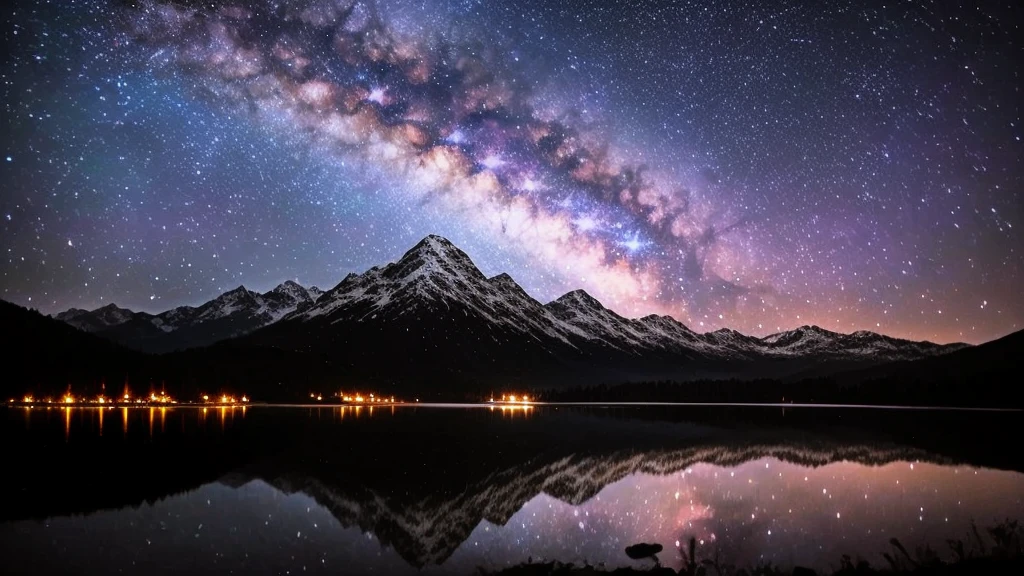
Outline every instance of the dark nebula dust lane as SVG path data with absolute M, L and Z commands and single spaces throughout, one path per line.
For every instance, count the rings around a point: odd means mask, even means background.
M 351 272 L 393 260 L 427 233 L 443 234 L 471 255 L 485 273 L 507 272 L 542 302 L 582 287 L 622 315 L 669 314 L 699 331 L 728 327 L 759 336 L 809 323 L 844 332 L 866 329 L 917 340 L 982 342 L 1021 328 L 1024 316 L 1022 300 L 1020 92 L 1021 8 L 799 3 L 597 2 L 374 1 L 122 2 L 91 0 L 58 6 L 20 0 L 5 11 L 2 99 L 5 140 L 1 166 L 2 297 L 47 312 L 110 303 L 151 311 L 203 301 L 240 284 L 262 290 L 289 278 L 329 288 Z

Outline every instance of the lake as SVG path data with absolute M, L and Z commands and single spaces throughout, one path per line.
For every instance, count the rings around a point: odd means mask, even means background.
M 718 406 L 538 406 L 514 409 L 416 405 L 391 407 L 105 408 L 3 408 L 5 500 L 0 518 L 0 542 L 5 574 L 68 572 L 97 574 L 236 573 L 412 573 L 465 574 L 548 560 L 618 566 L 650 567 L 652 561 L 628 559 L 623 548 L 639 542 L 662 543 L 661 563 L 677 569 L 682 563 L 675 547 L 695 537 L 699 556 L 746 568 L 765 562 L 788 567 L 837 568 L 844 553 L 882 567 L 893 537 L 911 551 L 927 545 L 947 557 L 947 539 L 970 540 L 972 522 L 981 530 L 1007 518 L 1024 520 L 1024 466 L 1018 445 L 1021 414 L 1010 412 Z

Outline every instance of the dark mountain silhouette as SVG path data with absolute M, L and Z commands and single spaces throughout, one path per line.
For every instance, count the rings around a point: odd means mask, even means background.
M 99 388 L 103 382 L 122 383 L 128 374 L 136 370 L 146 362 L 146 355 L 126 349 L 111 341 L 79 330 L 66 323 L 4 301 L 0 301 L 0 324 L 3 328 L 5 364 L 8 374 L 3 391 L 11 398 L 19 399 L 27 392 L 63 393 L 69 385 L 80 391 L 86 386 Z
M 1022 407 L 1017 363 L 1024 353 L 1024 329 L 987 343 L 955 351 L 945 355 L 909 361 L 902 361 L 843 372 L 832 376 L 833 388 L 851 398 L 878 398 L 903 399 L 916 398 L 921 405 L 933 402 L 941 405 Z

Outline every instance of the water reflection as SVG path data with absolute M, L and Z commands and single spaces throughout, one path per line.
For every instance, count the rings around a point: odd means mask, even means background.
M 876 565 L 885 565 L 881 555 L 889 538 L 897 537 L 910 549 L 966 536 L 972 519 L 986 527 L 1007 517 L 1024 517 L 1024 475 L 1013 472 L 901 462 L 877 466 L 840 462 L 815 468 L 783 462 L 772 458 L 761 458 L 732 467 L 698 464 L 670 475 L 635 474 L 607 486 L 595 497 L 576 506 L 544 493 L 530 500 L 503 526 L 484 521 L 449 560 L 456 564 L 471 564 L 489 558 L 523 563 L 528 558 L 579 558 L 611 566 L 631 564 L 622 554 L 623 547 L 634 542 L 661 543 L 668 549 L 683 545 L 690 536 L 697 538 L 699 557 L 710 558 L 717 553 L 742 567 L 769 561 L 781 565 L 835 566 L 843 554 L 864 558 Z M 662 553 L 663 563 L 677 569 L 682 565 L 679 553 Z
M 103 436 L 105 423 L 105 413 L 116 409 L 112 406 L 62 406 L 58 407 L 42 406 L 24 406 L 16 409 L 22 411 L 25 431 L 31 431 L 34 423 L 45 423 L 53 413 L 60 413 L 65 441 L 70 442 L 72 438 L 72 431 L 77 428 L 87 435 Z M 180 407 L 120 407 L 123 436 L 128 434 L 130 420 L 145 420 L 149 437 L 154 438 L 156 431 L 156 423 L 159 418 L 159 433 L 165 433 L 168 415 L 176 412 L 184 417 L 188 415 L 196 416 L 199 421 L 205 420 L 208 408 Z M 234 418 L 236 414 L 244 418 L 247 411 L 246 406 L 217 407 L 222 430 L 226 430 L 226 423 Z
M 543 409 L 453 411 L 412 408 L 327 407 L 286 410 L 216 408 L 217 425 L 207 426 L 208 408 L 161 408 L 159 429 L 152 409 L 122 409 L 123 435 L 102 435 L 102 411 L 82 419 L 98 408 L 68 408 L 55 421 L 47 410 L 34 410 L 24 428 L 19 417 L 13 419 L 26 453 L 58 449 L 54 463 L 17 471 L 11 491 L 19 495 L 3 513 L 10 521 L 0 525 L 0 541 L 24 553 L 13 560 L 10 573 L 37 573 L 89 565 L 95 572 L 150 571 L 157 573 L 220 571 L 395 573 L 419 571 L 470 574 L 480 567 L 495 569 L 528 561 L 556 560 L 641 566 L 623 555 L 623 548 L 638 541 L 664 544 L 663 563 L 677 569 L 681 563 L 673 548 L 693 535 L 703 558 L 717 553 L 738 566 L 767 562 L 828 567 L 846 553 L 878 563 L 890 537 L 898 538 L 910 549 L 964 536 L 972 520 L 985 526 L 1006 518 L 1024 518 L 1024 474 L 957 462 L 949 456 L 886 439 L 877 431 L 834 437 L 819 431 L 757 422 L 746 429 L 730 416 L 728 426 L 710 421 L 707 414 L 671 422 Z M 96 470 L 95 477 L 69 483 L 66 472 L 86 465 Z M 965 435 L 987 423 L 961 422 Z M 47 440 L 51 432 L 65 437 L 55 445 Z M 168 413 L 182 424 L 165 426 Z

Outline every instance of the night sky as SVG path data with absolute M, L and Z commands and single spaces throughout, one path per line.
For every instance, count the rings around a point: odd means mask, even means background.
M 329 289 L 351 272 L 394 260 L 426 234 L 442 234 L 467 252 L 486 275 L 508 272 L 542 303 L 580 287 L 623 315 L 670 314 L 699 332 L 726 326 L 759 336 L 809 323 L 844 332 L 865 329 L 920 340 L 982 342 L 1019 329 L 1024 325 L 1021 74 L 1024 9 L 1017 1 L 952 7 L 945 3 L 805 2 L 720 2 L 380 1 L 126 2 L 16 1 L 4 5 L 0 123 L 5 135 L 0 153 L 0 297 L 47 313 L 111 303 L 152 312 L 205 301 L 239 285 L 264 291 L 289 278 Z

